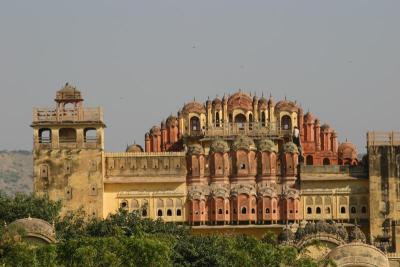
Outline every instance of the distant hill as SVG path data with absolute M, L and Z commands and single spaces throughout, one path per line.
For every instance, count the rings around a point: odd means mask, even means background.
M 33 178 L 32 174 L 33 170 L 33 166 L 32 151 L 24 151 L 0 151 L 0 190 L 10 194 L 13 194 L 17 192 L 22 192 L 29 193 L 33 191 Z

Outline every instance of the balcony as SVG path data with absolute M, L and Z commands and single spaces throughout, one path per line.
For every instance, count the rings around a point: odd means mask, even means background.
M 103 114 L 102 110 L 99 106 L 98 108 L 89 108 L 67 109 L 62 110 L 58 109 L 36 108 L 33 111 L 33 123 L 60 122 L 103 122 Z
M 254 138 L 273 137 L 282 137 L 286 135 L 290 135 L 292 132 L 292 128 L 284 129 L 279 126 L 280 125 L 269 123 L 266 124 L 257 122 L 258 123 L 234 123 L 220 124 L 219 126 L 215 125 L 208 127 L 204 130 L 203 134 L 205 138 L 209 138 L 221 136 L 226 137 L 232 136 L 232 137 L 240 135 L 246 135 Z

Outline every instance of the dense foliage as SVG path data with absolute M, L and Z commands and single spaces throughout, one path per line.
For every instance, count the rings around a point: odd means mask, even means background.
M 299 258 L 296 249 L 289 247 L 282 247 L 277 245 L 276 238 L 272 233 L 268 233 L 260 240 L 247 236 L 211 235 L 199 236 L 190 234 L 189 228 L 173 224 L 165 223 L 160 220 L 143 219 L 136 213 L 129 213 L 122 210 L 104 220 L 97 219 L 85 220 L 85 214 L 80 210 L 61 219 L 57 217 L 60 207 L 60 203 L 50 201 L 46 198 L 37 198 L 32 196 L 18 195 L 12 198 L 0 193 L 0 220 L 8 223 L 15 219 L 25 217 L 29 215 L 51 221 L 56 219 L 56 230 L 59 243 L 52 245 L 36 245 L 17 241 L 4 233 L 0 246 L 0 266 L 83 266 L 87 267 L 94 266 L 258 266 L 317 266 L 321 265 L 306 258 Z M 0 226 L 0 234 L 4 229 Z

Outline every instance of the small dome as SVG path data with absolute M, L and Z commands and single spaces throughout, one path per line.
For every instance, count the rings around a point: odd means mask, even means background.
M 222 107 L 221 106 L 222 102 L 217 95 L 216 97 L 212 102 L 212 106 L 216 108 Z
M 33 218 L 29 218 L 19 219 L 15 221 L 8 225 L 8 229 L 23 229 L 23 237 L 27 237 L 39 240 L 46 243 L 52 243 L 56 242 L 55 235 L 55 230 L 53 226 L 46 221 L 41 219 Z
M 322 131 L 329 131 L 331 129 L 329 125 L 325 123 L 325 124 L 322 125 L 321 128 Z
M 254 94 L 253 100 L 253 104 L 257 104 L 258 102 L 258 97 L 255 95 Z
M 271 140 L 269 139 L 262 139 L 258 144 L 258 150 L 261 152 L 275 152 L 276 154 L 277 150 L 278 152 L 276 144 Z
M 255 151 L 256 149 L 256 147 L 253 140 L 250 137 L 243 135 L 239 136 L 234 140 L 234 141 L 232 145 L 232 150 L 236 151 L 238 150 Z
M 268 105 L 267 99 L 262 95 L 262 97 L 260 98 L 258 102 L 259 108 L 260 109 L 266 109 Z
M 343 225 L 342 225 L 338 227 L 337 231 L 338 235 L 344 240 L 347 240 L 348 238 L 348 233 L 346 229 Z
M 292 142 L 288 142 L 284 144 L 284 152 L 293 153 L 299 153 L 297 145 Z
M 145 135 L 145 139 L 149 139 L 150 137 L 150 133 L 148 131 Z
M 155 135 L 161 134 L 161 130 L 160 127 L 156 126 L 153 126 L 150 131 L 150 134 Z
M 227 103 L 228 105 L 228 110 L 241 109 L 246 111 L 250 111 L 254 108 L 253 107 L 252 97 L 248 94 L 241 91 L 238 92 L 230 96 Z
M 174 125 L 174 127 L 178 126 L 178 118 L 172 115 L 171 115 L 167 118 L 166 122 L 166 126 L 169 127 L 173 127 Z
M 349 241 L 354 242 L 359 242 L 366 243 L 366 237 L 363 231 L 356 225 L 354 227 L 349 234 Z
M 334 266 L 343 267 L 357 267 L 361 266 L 378 267 L 390 267 L 389 261 L 386 254 L 374 246 L 361 243 L 349 243 L 337 247 L 333 249 L 329 253 L 326 257 L 328 259 L 333 260 L 336 265 Z
M 278 241 L 283 242 L 293 241 L 295 237 L 295 235 L 291 230 L 289 227 L 285 227 L 282 232 L 278 235 Z
M 304 120 L 305 122 L 314 123 L 315 119 L 314 115 L 310 112 L 307 112 L 304 117 Z
M 355 145 L 351 143 L 347 142 L 343 143 L 341 143 L 338 148 L 339 157 L 340 156 L 344 158 L 353 158 L 354 156 L 357 157 L 357 150 Z
M 126 152 L 131 153 L 136 153 L 143 152 L 143 148 L 139 145 L 138 144 L 135 144 L 128 146 L 126 150 Z
M 296 103 L 293 102 L 288 100 L 281 100 L 283 101 L 279 101 L 275 106 L 275 109 L 279 111 L 285 111 L 296 112 L 298 111 L 298 107 L 297 107 Z
M 210 149 L 210 154 L 215 153 L 224 153 L 229 152 L 229 147 L 226 141 L 219 139 L 212 141 L 212 143 Z
M 202 104 L 198 102 L 194 101 L 184 105 L 184 107 L 182 109 L 182 113 L 188 114 L 190 113 L 205 114 L 206 112 L 206 110 L 203 104 Z
M 202 155 L 204 154 L 204 150 L 202 146 L 199 144 L 193 144 L 188 147 L 188 152 L 186 152 L 190 155 Z
M 58 102 L 72 102 L 81 101 L 83 100 L 81 94 L 81 92 L 74 87 L 72 86 L 68 83 L 66 83 L 64 87 L 57 92 L 55 101 L 56 100 Z

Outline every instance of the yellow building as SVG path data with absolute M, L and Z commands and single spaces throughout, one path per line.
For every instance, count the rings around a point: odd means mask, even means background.
M 138 211 L 144 218 L 161 218 L 165 221 L 191 224 L 196 232 L 241 232 L 261 236 L 268 228 L 278 233 L 289 226 L 291 231 L 283 231 L 284 242 L 289 240 L 296 229 L 304 229 L 308 235 L 299 234 L 298 244 L 304 244 L 304 237 L 312 235 L 314 230 L 325 231 L 329 241 L 333 232 L 344 237 L 333 242 L 336 246 L 344 244 L 346 237 L 339 225 L 349 229 L 359 224 L 366 235 L 366 239 L 354 229 L 356 240 L 364 240 L 380 248 L 398 252 L 400 244 L 399 214 L 400 134 L 369 134 L 368 145 L 369 160 L 358 161 L 355 145 L 347 143 L 337 145 L 337 133 L 326 124 L 320 126 L 319 120 L 310 113 L 304 114 L 296 103 L 285 99 L 275 104 L 272 99 L 257 98 L 240 91 L 221 100 L 217 98 L 204 104 L 193 102 L 184 105 L 176 116 L 170 116 L 159 126 L 154 126 L 145 136 L 145 151 L 137 144 L 129 146 L 125 152 L 109 153 L 104 150 L 104 124 L 102 108 L 84 108 L 82 94 L 68 83 L 56 95 L 54 108 L 36 108 L 33 113 L 34 161 L 34 186 L 36 194 L 46 194 L 53 200 L 63 200 L 63 214 L 83 207 L 88 216 L 105 217 L 121 208 L 131 211 Z

